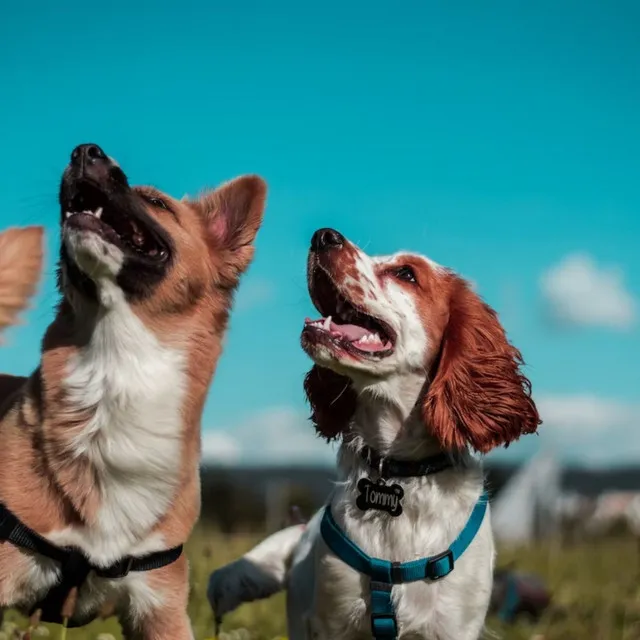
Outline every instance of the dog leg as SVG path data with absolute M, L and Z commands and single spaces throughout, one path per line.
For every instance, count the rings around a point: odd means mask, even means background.
M 194 640 L 191 624 L 186 611 L 174 611 L 168 610 L 164 611 L 160 610 L 155 615 L 145 619 L 134 625 L 131 620 L 126 619 L 121 622 L 124 640 Z
M 244 603 L 269 597 L 285 588 L 287 571 L 292 554 L 304 531 L 304 525 L 295 525 L 277 532 L 266 539 L 238 560 L 222 567 L 211 574 L 207 592 L 208 599 L 218 619 Z
M 187 560 L 183 554 L 175 563 L 147 573 L 131 574 L 132 579 L 128 585 L 129 596 L 125 607 L 119 612 L 124 638 L 128 640 L 193 640 L 194 637 L 187 611 L 189 589 Z

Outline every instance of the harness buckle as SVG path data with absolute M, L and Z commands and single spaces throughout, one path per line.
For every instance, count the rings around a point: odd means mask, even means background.
M 373 636 L 376 640 L 397 639 L 397 623 L 395 615 L 387 613 L 371 613 L 371 629 Z
M 391 565 L 390 572 L 391 580 L 393 584 L 399 584 L 404 582 L 403 577 L 403 573 L 402 566 L 400 562 L 392 562 Z
M 134 561 L 134 556 L 129 556 L 108 568 L 100 570 L 96 573 L 102 577 L 109 579 L 121 579 L 127 576 L 131 572 Z
M 453 553 L 450 549 L 442 553 L 432 557 L 427 563 L 425 569 L 425 577 L 432 581 L 436 581 L 445 577 L 454 570 L 454 560 Z M 443 561 L 447 561 L 447 565 L 443 567 Z
M 372 634 L 375 640 L 397 640 L 397 623 L 393 603 L 391 598 L 392 590 L 392 583 L 376 581 L 372 579 L 370 585 L 371 600 L 370 611 L 371 626 Z

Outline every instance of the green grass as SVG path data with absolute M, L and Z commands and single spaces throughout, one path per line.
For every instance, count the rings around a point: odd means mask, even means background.
M 554 595 L 554 606 L 536 626 L 522 622 L 513 627 L 504 627 L 490 617 L 488 627 L 494 637 L 506 640 L 634 640 L 640 640 L 640 573 L 637 541 L 625 538 L 563 548 L 554 543 L 522 551 L 504 551 L 499 554 L 499 564 L 504 565 L 512 562 L 520 569 L 538 573 L 545 578 Z M 191 561 L 192 594 L 189 609 L 196 640 L 213 638 L 213 619 L 205 595 L 208 576 L 213 569 L 239 556 L 257 541 L 255 537 L 247 536 L 224 537 L 197 531 L 186 548 Z M 224 620 L 221 640 L 271 640 L 285 635 L 284 596 L 280 594 L 268 600 L 245 605 Z M 116 640 L 121 640 L 118 623 L 110 619 L 96 622 L 87 627 L 67 631 L 67 640 L 107 640 L 110 633 Z M 20 637 L 11 633 L 13 624 L 26 629 L 26 621 L 11 611 L 5 616 L 5 629 L 0 634 L 0 640 Z M 56 640 L 60 639 L 60 627 L 47 627 L 48 636 L 34 634 L 33 638 L 46 637 Z

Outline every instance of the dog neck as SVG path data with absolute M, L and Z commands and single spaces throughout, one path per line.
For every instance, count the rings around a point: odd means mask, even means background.
M 114 284 L 108 293 L 111 304 L 74 308 L 63 302 L 57 317 L 45 336 L 42 363 L 44 417 L 42 427 L 46 454 L 57 485 L 85 526 L 98 531 L 111 530 L 133 541 L 151 528 L 167 511 L 180 479 L 184 442 L 183 406 L 187 392 L 187 355 L 185 350 L 161 343 L 156 336 L 137 316 Z
M 424 373 L 409 373 L 373 383 L 355 381 L 354 385 L 358 399 L 350 430 L 344 439 L 351 449 L 357 450 L 365 445 L 375 450 L 382 456 L 411 460 L 420 459 L 442 452 L 437 440 L 430 436 L 418 411 L 418 403 L 425 386 Z
M 361 456 L 362 447 L 369 446 L 381 455 L 400 460 L 419 460 L 442 452 L 441 447 L 430 434 L 416 408 L 416 404 L 424 388 L 424 378 L 416 374 L 384 383 L 387 387 L 360 387 L 357 406 L 349 433 L 345 435 L 338 456 L 338 485 L 332 499 L 332 510 L 336 519 L 352 539 L 375 556 L 397 561 L 412 559 L 411 552 L 414 540 L 418 545 L 424 543 L 424 531 L 431 528 L 434 553 L 440 542 L 445 549 L 456 536 L 482 490 L 483 480 L 481 463 L 465 451 L 452 454 L 453 467 L 430 475 L 407 478 L 390 478 L 388 482 L 399 484 L 404 489 L 403 513 L 395 518 L 382 511 L 361 511 L 356 504 L 359 480 L 365 476 L 377 481 L 377 474 Z

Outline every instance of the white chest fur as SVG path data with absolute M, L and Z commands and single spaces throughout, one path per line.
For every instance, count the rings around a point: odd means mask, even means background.
M 147 537 L 147 532 L 166 511 L 177 486 L 181 452 L 181 411 L 186 388 L 185 357 L 183 353 L 163 345 L 133 312 L 120 292 L 113 287 L 110 306 L 96 322 L 90 342 L 69 361 L 64 386 L 73 407 L 92 411 L 92 418 L 73 441 L 73 454 L 88 457 L 93 464 L 100 490 L 100 506 L 96 524 L 90 527 L 69 529 L 48 536 L 56 543 L 80 546 L 95 561 L 110 562 L 126 554 L 149 552 L 161 547 L 163 541 Z
M 342 468 L 344 483 L 339 485 L 332 499 L 332 511 L 339 525 L 349 538 L 370 556 L 396 562 L 407 562 L 445 551 L 463 528 L 482 489 L 482 476 L 479 468 L 472 468 L 465 472 L 453 470 L 432 476 L 401 481 L 405 492 L 403 515 L 395 519 L 375 511 L 362 512 L 355 505 L 355 485 L 363 470 L 362 464 Z M 480 530 L 447 579 L 437 583 L 421 581 L 395 586 L 393 592 L 397 620 L 403 637 L 420 639 L 451 638 L 458 640 L 476 640 L 480 634 L 490 595 L 494 554 L 488 511 Z M 314 613 L 311 623 L 318 639 L 352 640 L 365 634 L 370 627 L 369 605 L 370 589 L 360 574 L 330 553 L 325 544 L 321 541 L 316 566 L 316 593 Z

